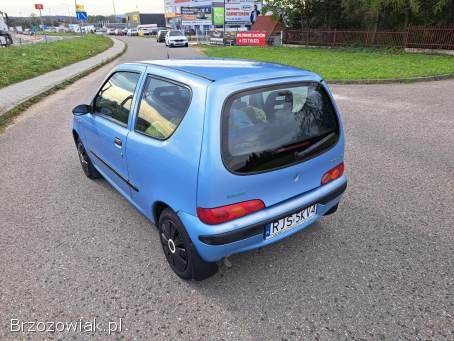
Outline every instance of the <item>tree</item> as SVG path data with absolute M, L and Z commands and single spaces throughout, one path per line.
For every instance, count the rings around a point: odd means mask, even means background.
M 323 0 L 268 0 L 265 5 L 263 9 L 264 13 L 270 11 L 275 15 L 279 17 L 288 25 L 295 26 L 299 23 L 303 29 L 303 27 L 310 27 L 313 20 L 314 8 Z
M 306 28 L 312 27 L 367 28 L 376 33 L 380 28 L 393 29 L 404 29 L 411 25 L 439 25 L 454 24 L 454 0 L 267 0 L 264 7 L 264 12 L 270 11 L 280 18 L 288 26 Z

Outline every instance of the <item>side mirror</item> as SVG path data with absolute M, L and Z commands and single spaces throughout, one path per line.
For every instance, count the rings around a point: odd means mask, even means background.
M 81 105 L 79 105 L 73 108 L 72 113 L 77 116 L 84 115 L 89 113 L 92 112 L 92 107 L 91 105 L 83 104 Z

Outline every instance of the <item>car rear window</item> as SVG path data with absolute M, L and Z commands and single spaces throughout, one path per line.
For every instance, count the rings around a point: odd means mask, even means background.
M 291 165 L 311 158 L 331 148 L 339 140 L 339 127 L 336 113 L 329 97 L 321 84 L 313 83 L 290 84 L 251 90 L 235 94 L 227 100 L 222 117 L 222 155 L 225 166 L 234 173 L 254 173 L 267 171 Z

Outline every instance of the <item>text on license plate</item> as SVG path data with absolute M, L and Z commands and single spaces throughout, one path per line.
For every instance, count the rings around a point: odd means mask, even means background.
M 316 215 L 316 204 L 314 204 L 283 218 L 270 223 L 266 225 L 265 234 L 265 239 L 269 239 L 274 237 L 299 225 L 307 221 Z

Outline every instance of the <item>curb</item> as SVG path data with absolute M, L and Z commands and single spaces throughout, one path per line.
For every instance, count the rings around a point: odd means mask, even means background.
M 104 60 L 99 63 L 88 68 L 80 72 L 73 76 L 68 78 L 61 82 L 37 94 L 32 96 L 13 107 L 2 113 L 0 113 L 0 134 L 3 132 L 5 127 L 11 123 L 12 123 L 13 119 L 19 115 L 34 104 L 38 102 L 42 99 L 56 92 L 65 88 L 69 85 L 82 78 L 113 61 L 122 55 L 127 51 L 128 45 L 123 40 L 117 39 L 116 40 L 123 42 L 123 49 L 118 53 Z M 108 37 L 111 39 L 115 39 L 115 38 Z
M 78 70 L 72 70 L 67 78 L 62 79 L 59 83 L 52 84 L 36 89 L 37 91 L 35 93 L 32 89 L 28 95 L 17 99 L 16 103 L 10 103 L 0 107 L 0 117 L 17 107 L 19 105 L 35 97 L 40 95 L 45 92 L 64 83 L 72 78 L 76 77 L 81 74 L 106 62 L 118 57 L 124 51 L 126 43 L 124 41 L 117 39 L 112 39 L 110 36 L 111 41 L 118 45 L 114 48 L 117 49 L 121 48 L 121 44 L 123 44 L 122 50 L 118 53 L 110 56 L 104 55 L 100 60 L 93 64 L 89 65 L 85 65 L 85 68 Z M 6 88 L 13 87 L 20 87 L 15 90 L 17 91 L 21 91 L 20 86 L 22 82 L 34 81 L 38 78 L 49 74 L 53 72 L 58 72 L 62 70 L 67 67 L 70 67 L 77 63 L 81 62 L 85 62 L 91 58 L 95 58 L 100 55 L 96 55 L 91 57 L 66 66 L 59 69 L 53 70 L 48 73 L 16 83 L 6 87 Z M 100 54 L 107 53 L 115 46 L 113 45 L 104 51 L 100 52 Z
M 360 85 L 361 84 L 365 85 L 370 84 L 382 84 L 405 83 L 414 83 L 421 82 L 438 81 L 443 80 L 454 79 L 454 73 L 447 74 L 432 76 L 426 76 L 407 78 L 383 79 L 377 79 L 355 80 L 325 80 L 330 84 L 354 85 L 356 84 Z

